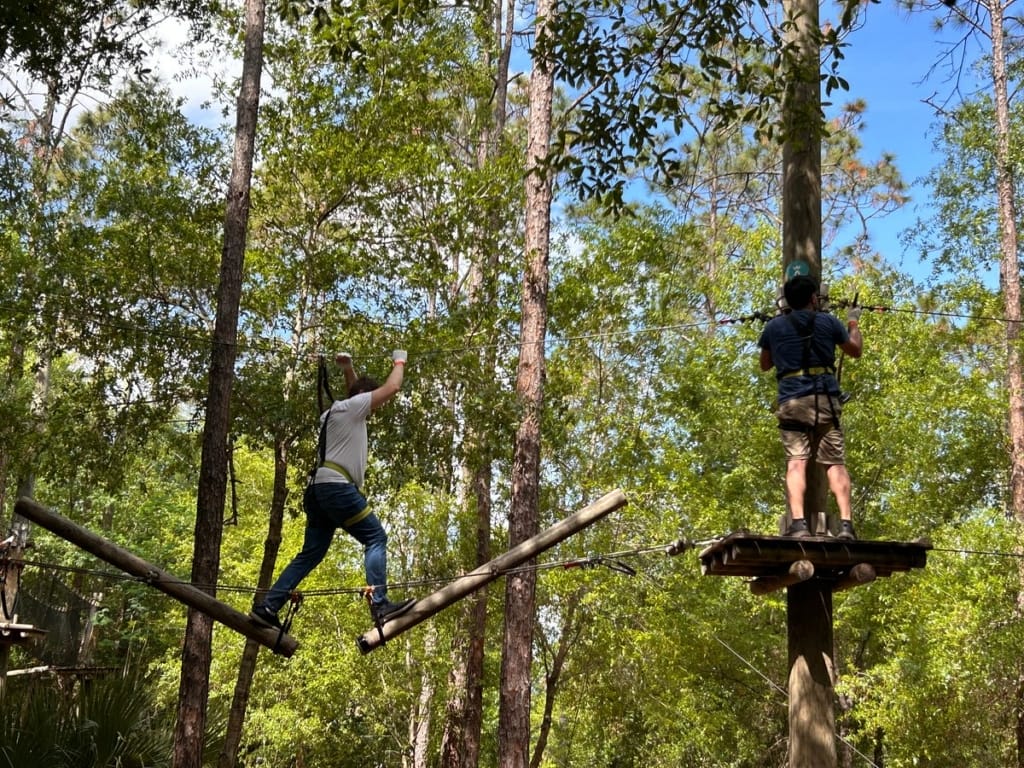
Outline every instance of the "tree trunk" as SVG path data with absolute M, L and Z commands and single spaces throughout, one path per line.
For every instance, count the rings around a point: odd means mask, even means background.
M 431 705 L 435 690 L 432 671 L 425 665 L 420 668 L 420 692 L 416 702 L 412 707 L 410 719 L 410 742 L 412 746 L 412 768 L 428 768 L 430 761 L 429 739 L 432 720 L 431 714 L 432 710 Z M 436 624 L 432 623 L 428 625 L 423 649 L 429 658 L 437 651 L 437 637 Z M 416 666 L 412 657 L 407 657 L 407 668 L 412 669 Z
M 539 528 L 540 429 L 545 377 L 544 341 L 546 337 L 549 239 L 552 181 L 539 165 L 549 151 L 552 117 L 553 75 L 548 48 L 547 31 L 556 11 L 552 0 L 539 0 L 537 5 L 536 52 L 529 87 L 525 229 L 526 264 L 522 290 L 521 348 L 515 388 L 523 416 L 515 438 L 512 472 L 512 489 L 509 531 L 510 548 L 535 535 Z M 535 618 L 536 571 L 529 568 L 506 578 L 506 605 L 499 701 L 499 763 L 500 768 L 527 768 L 529 762 L 532 635 Z
M 786 90 L 783 108 L 784 137 L 783 152 L 783 272 L 786 279 L 802 273 L 821 281 L 821 210 L 820 51 L 819 8 L 818 0 L 784 0 L 784 16 L 790 24 L 786 40 L 793 45 L 786 62 Z M 814 580 L 787 588 L 789 651 L 789 765 L 796 767 L 829 768 L 837 765 L 831 659 L 833 644 L 831 620 L 831 587 Z M 804 511 L 812 531 L 823 533 L 827 494 L 824 467 L 809 461 Z M 828 620 L 821 621 L 820 601 L 829 600 Z
M 469 598 L 466 605 L 467 631 L 459 636 L 461 662 L 456 662 L 452 672 L 441 751 L 441 768 L 478 768 L 483 719 L 483 674 L 489 588 L 484 587 Z M 506 123 L 508 77 L 515 18 L 515 0 L 493 0 L 491 21 L 500 52 L 494 73 L 495 87 L 491 105 L 492 123 L 481 132 L 476 161 L 479 168 L 485 168 L 498 156 Z M 476 509 L 475 539 L 476 543 L 475 567 L 491 560 L 491 519 L 492 453 L 487 432 L 470 425 L 466 440 L 469 456 L 475 457 L 468 471 L 471 503 Z M 479 253 L 471 268 L 469 301 L 473 306 L 488 306 L 494 300 L 487 286 L 494 284 L 494 272 L 499 262 L 498 252 Z M 481 354 L 481 371 L 494 370 L 494 349 L 489 343 Z M 485 63 L 490 66 L 490 47 L 485 47 Z
M 287 458 L 287 440 L 278 440 L 275 445 L 275 455 L 273 489 L 267 536 L 265 542 L 258 580 L 258 590 L 263 591 L 269 587 L 273 578 L 282 537 L 284 511 L 288 495 L 287 480 L 288 463 Z M 218 762 L 218 768 L 232 768 L 236 765 L 247 707 L 260 646 L 257 642 L 247 640 L 243 651 L 226 729 L 225 741 Z
M 545 696 L 543 712 L 536 745 L 530 768 L 540 768 L 553 720 L 554 706 L 563 669 L 569 652 L 579 635 L 576 619 L 576 613 L 581 597 L 577 592 L 570 598 L 562 624 L 560 636 L 549 667 L 545 676 Z
M 467 656 L 466 693 L 467 697 L 463 739 L 463 765 L 467 768 L 478 768 L 483 720 L 483 679 L 487 613 L 489 589 L 485 588 L 474 595 L 471 602 L 470 635 Z M 474 485 L 477 509 L 477 551 L 476 558 L 479 564 L 488 562 L 492 556 L 490 543 L 491 529 L 491 471 L 489 466 L 476 474 Z
M 999 2 L 990 2 L 989 7 L 991 26 L 992 70 L 996 127 L 995 175 L 1000 239 L 1000 287 L 1004 302 L 1008 400 L 1008 425 L 1010 448 L 1010 498 L 1011 512 L 1017 523 L 1024 523 L 1024 382 L 1020 345 L 1021 297 L 1016 220 L 1015 178 L 1011 153 L 1011 134 L 1003 7 Z M 1017 716 L 1017 767 L 1024 768 L 1024 664 L 1018 668 L 1015 709 Z M 1020 586 L 1017 598 L 1017 611 L 1024 611 L 1024 560 L 1018 560 Z
M 449 682 L 451 693 L 447 703 L 445 723 L 441 749 L 441 768 L 476 768 L 479 758 L 482 725 L 483 669 L 489 587 L 485 586 L 466 599 L 467 629 L 458 635 L 460 646 L 452 650 L 462 662 L 454 665 Z M 491 473 L 489 459 L 474 472 L 471 481 L 472 501 L 477 513 L 475 566 L 479 567 L 491 559 L 490 537 L 491 533 Z
M 192 583 L 214 595 L 218 576 L 227 480 L 227 445 L 243 267 L 250 202 L 250 188 L 260 87 L 265 10 L 265 0 L 246 0 L 244 49 L 241 87 L 237 107 L 235 142 L 226 205 L 224 243 L 221 263 L 198 488 Z M 213 620 L 192 608 L 188 615 L 183 647 L 177 719 L 172 752 L 172 768 L 201 768 L 208 699 Z

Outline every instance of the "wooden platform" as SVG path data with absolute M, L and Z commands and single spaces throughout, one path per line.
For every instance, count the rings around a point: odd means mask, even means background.
M 29 625 L 6 622 L 0 622 L 0 646 L 19 645 L 26 643 L 32 640 L 40 638 L 45 635 L 48 631 Z
M 891 541 L 859 540 L 848 541 L 830 537 L 808 537 L 798 538 L 738 532 L 729 535 L 705 548 L 699 555 L 703 575 L 752 577 L 751 589 L 757 593 L 770 592 L 810 578 L 830 579 L 836 581 L 836 589 L 844 589 L 901 571 L 926 567 L 927 550 L 933 549 L 930 540 L 921 539 L 908 543 Z

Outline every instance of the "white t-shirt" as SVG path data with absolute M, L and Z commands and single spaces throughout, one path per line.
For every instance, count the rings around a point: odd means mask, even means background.
M 350 482 L 348 478 L 360 488 L 364 482 L 367 463 L 368 448 L 366 420 L 371 411 L 372 393 L 366 392 L 350 398 L 333 402 L 330 408 L 321 415 L 320 428 L 323 429 L 323 421 L 329 417 L 325 438 L 326 445 L 325 460 L 342 466 L 349 473 L 349 478 L 333 469 L 326 466 L 317 469 L 316 482 Z

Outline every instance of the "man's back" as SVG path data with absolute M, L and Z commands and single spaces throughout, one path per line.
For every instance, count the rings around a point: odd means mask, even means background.
M 759 346 L 769 352 L 776 371 L 779 402 L 817 392 L 839 395 L 839 386 L 833 374 L 835 366 L 835 347 L 849 342 L 849 334 L 841 322 L 831 315 L 803 308 L 774 318 L 767 323 L 759 340 Z

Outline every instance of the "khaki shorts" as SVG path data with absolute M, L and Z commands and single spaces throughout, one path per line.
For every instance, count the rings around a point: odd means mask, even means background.
M 837 423 L 841 413 L 841 405 L 836 397 L 821 394 L 791 399 L 781 404 L 775 414 L 779 422 L 782 441 L 787 459 L 809 459 L 813 455 L 819 465 L 845 465 L 845 451 L 843 434 Z

